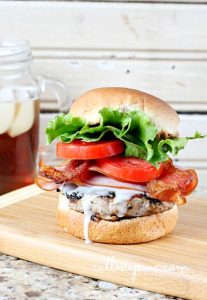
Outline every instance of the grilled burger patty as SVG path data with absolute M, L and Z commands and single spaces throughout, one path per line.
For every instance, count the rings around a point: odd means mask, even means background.
M 136 194 L 127 200 L 121 203 L 117 202 L 116 197 L 116 193 L 113 191 L 109 191 L 106 193 L 90 198 L 91 207 L 92 213 L 92 220 L 97 221 L 100 219 L 103 219 L 109 221 L 116 221 L 125 218 L 148 216 L 154 214 L 163 212 L 168 210 L 172 208 L 174 204 L 169 202 L 162 202 L 156 199 L 150 198 L 145 194 Z M 77 191 L 64 191 L 63 189 L 62 193 L 68 200 L 68 205 L 70 209 L 75 210 L 79 212 L 84 212 L 82 201 L 84 201 L 84 194 Z

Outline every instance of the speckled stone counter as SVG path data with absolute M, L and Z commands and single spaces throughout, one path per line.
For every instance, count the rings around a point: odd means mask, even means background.
M 24 300 L 28 299 L 49 300 L 63 300 L 67 299 L 78 300 L 106 300 L 113 300 L 117 299 L 121 300 L 130 299 L 156 300 L 161 299 L 182 299 L 175 297 L 167 296 L 132 288 L 128 288 L 123 286 L 89 278 L 82 276 L 54 269 L 5 255 L 0 253 L 0 300 Z M 197 195 L 207 196 L 207 190 L 201 190 L 195 194 Z
M 151 300 L 166 299 L 180 299 L 182 298 L 171 297 L 140 290 L 110 283 L 99 280 L 92 279 L 82 276 L 54 269 L 12 257 L 0 254 L 0 300 L 24 300 L 28 299 L 53 300 L 61 300 L 65 299 L 78 300 L 109 300 L 109 299 L 113 300 L 117 299 L 121 300 L 132 299 L 147 299 Z

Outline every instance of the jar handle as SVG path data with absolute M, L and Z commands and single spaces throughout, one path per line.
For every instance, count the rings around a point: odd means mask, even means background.
M 39 85 L 40 83 L 41 92 L 46 92 L 44 91 L 48 90 L 54 93 L 55 96 L 59 105 L 59 110 L 64 112 L 66 111 L 67 112 L 69 108 L 70 104 L 69 97 L 68 89 L 65 84 L 64 84 L 60 81 L 50 77 L 46 76 L 42 76 L 37 75 L 39 76 L 34 76 L 37 78 Z

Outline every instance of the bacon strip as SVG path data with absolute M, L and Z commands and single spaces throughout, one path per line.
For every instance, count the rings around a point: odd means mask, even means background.
M 101 186 L 107 186 L 117 188 L 145 191 L 149 197 L 157 199 L 161 201 L 173 202 L 180 205 L 184 204 L 186 200 L 185 196 L 191 193 L 197 185 L 198 181 L 197 175 L 195 171 L 190 169 L 188 170 L 180 170 L 173 166 L 172 161 L 169 161 L 164 164 L 164 169 L 163 173 L 160 177 L 149 182 L 146 185 L 134 184 L 126 182 L 121 182 L 99 174 L 99 169 L 95 170 L 89 161 L 77 160 L 72 160 L 65 165 L 55 168 L 43 165 L 40 166 L 40 175 L 37 177 L 36 182 L 40 187 L 47 190 L 56 189 L 61 184 L 69 182 L 78 185 L 84 185 L 88 186 L 92 185 Z
M 36 184 L 41 188 L 45 190 L 54 190 L 58 188 L 61 184 L 69 182 L 73 183 L 77 185 L 94 186 L 101 186 L 118 188 L 125 189 L 142 191 L 142 192 L 146 191 L 145 185 L 141 185 L 132 183 L 124 183 L 97 173 L 92 171 L 87 172 L 78 174 L 71 168 L 71 173 L 69 173 L 69 167 L 65 168 L 58 169 L 48 166 L 42 166 L 39 173 L 40 175 L 36 177 Z M 64 170 L 68 170 L 67 172 Z
M 186 198 L 179 189 L 176 183 L 171 185 L 169 184 L 165 184 L 161 179 L 159 180 L 153 180 L 148 183 L 147 184 L 147 194 L 149 197 L 157 199 L 161 201 L 172 202 L 173 202 L 179 205 L 182 205 L 186 203 Z
M 169 162 L 165 168 L 163 174 L 157 179 L 155 179 L 147 183 L 147 193 L 150 197 L 155 198 L 162 201 L 173 202 L 180 205 L 184 204 L 186 201 L 186 196 L 190 194 L 196 187 L 198 183 L 198 179 L 197 175 L 195 171 L 191 169 L 186 170 L 182 170 L 178 169 L 172 165 L 172 162 Z
M 50 180 L 57 184 L 61 184 L 65 182 L 69 182 L 70 180 L 70 178 L 68 177 L 66 172 L 62 171 L 59 170 L 50 166 L 42 166 L 39 172 L 40 176 L 45 177 Z
M 88 161 L 76 160 L 72 160 L 65 165 L 55 168 L 50 166 L 46 166 L 42 164 L 40 167 L 39 174 L 40 177 L 44 177 L 49 180 L 50 180 L 56 184 L 61 184 L 69 182 L 78 185 L 85 185 L 81 179 L 81 176 L 85 175 L 87 172 L 89 167 L 89 163 Z

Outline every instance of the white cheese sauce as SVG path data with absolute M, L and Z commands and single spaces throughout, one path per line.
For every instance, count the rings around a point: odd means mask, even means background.
M 62 188 L 62 192 L 64 195 L 68 194 L 76 193 L 80 198 L 84 212 L 84 238 L 86 243 L 90 243 L 89 234 L 89 227 L 91 219 L 92 214 L 92 204 L 94 199 L 100 197 L 107 197 L 109 193 L 114 193 L 115 197 L 112 200 L 114 201 L 109 201 L 109 211 L 112 213 L 116 212 L 118 217 L 124 217 L 127 211 L 127 203 L 130 198 L 135 195 L 143 193 L 143 191 L 134 190 L 118 188 L 101 187 L 95 186 L 76 186 L 69 184 L 71 185 L 64 185 Z
M 84 215 L 84 235 L 85 243 L 90 244 L 88 243 L 92 243 L 91 242 L 89 238 L 89 227 L 91 219 L 92 213 L 92 202 L 96 195 L 85 194 L 81 199 L 82 207 L 83 205 Z

